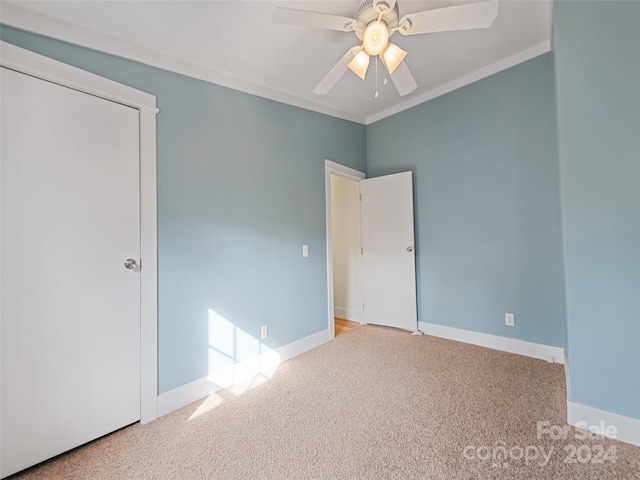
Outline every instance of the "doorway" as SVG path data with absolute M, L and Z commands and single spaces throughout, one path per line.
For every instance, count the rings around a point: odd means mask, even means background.
M 345 333 L 358 326 L 363 320 L 362 303 L 362 275 L 360 221 L 360 201 L 359 182 L 351 179 L 336 175 L 331 175 L 332 222 L 334 315 L 335 321 L 334 332 L 336 336 Z
M 413 176 L 411 171 L 403 172 L 366 179 L 363 173 L 326 160 L 325 167 L 328 302 L 329 326 L 332 336 L 336 334 L 336 317 L 365 324 L 371 324 L 401 328 L 419 335 L 417 314 L 413 200 Z M 354 200 L 356 206 L 350 206 Z
M 366 177 L 363 173 L 327 160 L 325 164 L 326 175 L 327 219 L 327 253 L 329 312 L 329 327 L 334 337 L 346 332 L 360 325 L 363 320 L 362 313 L 362 274 L 360 248 L 360 216 L 359 181 Z

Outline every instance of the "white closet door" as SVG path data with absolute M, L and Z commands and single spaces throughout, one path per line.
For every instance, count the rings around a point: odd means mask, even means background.
M 138 110 L 3 68 L 1 76 L 1 282 L 1 475 L 6 476 L 139 420 L 140 416 L 140 279 L 137 269 L 125 269 L 125 259 L 140 260 L 139 161 L 139 116 Z
M 360 181 L 361 203 L 361 231 L 363 252 L 362 259 L 362 272 L 364 315 L 364 322 L 417 331 L 416 282 L 414 240 L 412 172 L 404 172 L 398 174 L 383 176 Z

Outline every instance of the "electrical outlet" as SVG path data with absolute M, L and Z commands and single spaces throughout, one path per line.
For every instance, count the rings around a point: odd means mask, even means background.
M 511 313 L 505 313 L 505 325 L 513 327 L 515 323 L 515 315 Z
M 267 325 L 262 325 L 261 328 L 261 340 L 263 340 L 267 338 L 268 334 L 268 329 Z

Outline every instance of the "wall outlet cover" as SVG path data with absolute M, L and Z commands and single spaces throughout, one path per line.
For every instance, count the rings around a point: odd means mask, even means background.
M 511 313 L 506 313 L 505 316 L 505 325 L 513 327 L 515 324 L 515 315 Z

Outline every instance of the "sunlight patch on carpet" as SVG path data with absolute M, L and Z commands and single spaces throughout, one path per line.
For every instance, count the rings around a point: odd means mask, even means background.
M 206 397 L 202 403 L 193 413 L 189 418 L 188 421 L 191 421 L 199 417 L 204 414 L 209 412 L 223 403 L 223 399 L 216 393 L 212 393 Z

